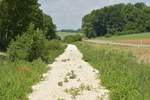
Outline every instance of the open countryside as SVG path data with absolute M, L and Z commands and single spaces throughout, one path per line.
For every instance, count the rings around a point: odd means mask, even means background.
M 81 0 L 74 1 L 62 0 L 58 1 L 26 0 L 21 1 L 19 0 L 0 0 L 0 100 L 150 100 L 150 2 L 128 1 L 128 2 L 121 0 L 118 2 L 111 0 L 112 2 L 94 0 L 92 1 L 85 1 L 85 5 L 81 6 Z M 74 6 L 79 6 L 80 10 L 77 8 Z M 86 14 L 81 11 L 85 10 Z M 67 9 L 69 5 L 70 9 Z M 78 25 L 76 22 L 78 19 Z M 83 25 L 79 25 L 80 22 Z M 69 11 L 74 11 L 73 13 Z M 67 11 L 69 15 L 66 14 Z

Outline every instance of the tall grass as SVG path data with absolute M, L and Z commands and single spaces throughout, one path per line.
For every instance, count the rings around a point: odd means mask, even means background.
M 110 96 L 111 100 L 150 100 L 150 66 L 147 64 L 139 64 L 136 59 L 130 52 L 126 52 L 121 50 L 111 49 L 105 48 L 104 46 L 96 47 L 94 45 L 83 43 L 78 43 L 77 45 L 83 54 L 84 55 L 84 59 L 94 66 L 94 67 L 100 71 L 100 77 L 102 81 L 102 83 L 106 88 L 110 90 Z
M 0 100 L 27 100 L 27 93 L 31 92 L 31 85 L 35 84 L 37 82 L 41 79 L 42 75 L 42 73 L 46 72 L 47 68 L 46 69 L 46 64 L 44 63 L 40 60 L 37 60 L 31 63 L 23 61 L 11 62 L 5 62 L 1 63 L 0 68 Z
M 0 100 L 26 100 L 28 99 L 27 96 L 32 90 L 31 87 L 34 83 L 35 84 L 41 80 L 42 76 L 42 74 L 46 72 L 48 69 L 46 63 L 41 60 L 40 58 L 32 62 L 22 61 L 18 60 L 14 62 L 9 61 L 7 57 L 3 56 L 0 56 Z M 56 57 L 62 53 L 65 47 L 57 41 L 56 40 L 54 44 L 53 42 L 55 41 L 49 43 L 52 43 L 49 48 L 48 63 L 52 63 Z

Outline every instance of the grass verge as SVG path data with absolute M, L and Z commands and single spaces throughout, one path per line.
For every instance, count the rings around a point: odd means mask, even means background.
M 28 99 L 27 96 L 32 90 L 31 86 L 35 84 L 41 80 L 43 73 L 45 73 L 48 69 L 46 63 L 44 63 L 41 59 L 35 60 L 32 62 L 22 61 L 18 61 L 12 62 L 8 60 L 8 57 L 4 56 L 1 55 L 0 58 L 0 100 L 26 100 Z M 47 63 L 52 63 L 56 57 L 62 53 L 65 47 L 64 45 L 63 48 L 60 48 L 55 50 L 51 49 L 49 55 L 49 62 Z
M 83 54 L 84 55 L 84 59 L 94 66 L 95 68 L 99 70 L 101 75 L 100 77 L 102 81 L 102 83 L 106 88 L 110 90 L 110 96 L 111 100 L 149 100 L 150 96 L 149 94 L 150 92 L 150 74 L 149 76 L 150 70 L 150 66 L 147 64 L 139 64 L 137 61 L 136 57 L 133 56 L 132 53 L 122 50 L 107 48 L 104 47 L 106 46 L 96 46 L 93 44 L 81 43 L 77 43 L 77 45 L 80 50 Z

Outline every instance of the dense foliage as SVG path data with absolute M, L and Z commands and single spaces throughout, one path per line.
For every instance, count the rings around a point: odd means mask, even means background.
M 43 59 L 44 59 L 43 57 L 47 55 L 46 50 L 47 52 L 46 47 L 46 43 L 47 41 L 44 35 L 41 30 L 35 30 L 33 25 L 31 25 L 27 32 L 25 32 L 22 36 L 18 36 L 16 40 L 17 41 L 12 41 L 10 47 L 9 45 L 8 51 L 10 58 L 12 61 L 17 60 L 26 60 L 31 61 L 40 57 Z
M 55 34 L 56 30 L 56 26 L 54 25 L 51 17 L 45 14 L 44 14 L 43 18 L 44 17 L 43 19 L 44 23 L 43 21 L 44 27 L 44 33 L 47 39 L 49 40 L 57 38 L 57 35 Z
M 150 92 L 150 74 L 149 76 L 150 70 L 150 66 L 147 64 L 142 64 L 138 63 L 134 56 L 130 53 L 120 49 L 110 47 L 111 46 L 101 46 L 85 44 L 78 44 L 79 49 L 80 49 L 84 56 L 84 59 L 94 66 L 100 73 L 100 78 L 103 85 L 109 90 L 110 90 L 110 99 L 113 100 L 149 100 L 150 96 L 149 94 Z
M 62 32 L 66 32 L 75 33 L 82 31 L 80 29 L 74 30 L 76 29 L 63 29 L 58 31 Z
M 6 49 L 8 46 L 11 40 L 13 39 L 15 40 L 17 35 L 21 36 L 27 29 L 31 22 L 32 23 L 36 26 L 35 27 L 40 29 L 46 32 L 45 34 L 47 37 L 51 37 L 48 35 L 53 35 L 51 36 L 52 38 L 54 34 L 55 36 L 55 28 L 52 22 L 51 17 L 47 16 L 45 18 L 45 14 L 43 14 L 42 10 L 39 9 L 40 5 L 38 4 L 38 0 L 22 0 L 24 1 L 18 0 L 2 0 L 0 4 L 0 49 Z M 50 24 L 47 24 L 48 23 Z
M 49 51 L 52 50 L 56 50 L 63 49 L 62 44 L 61 42 L 61 45 L 59 41 L 52 42 L 54 41 L 48 41 L 44 35 L 43 31 L 42 31 L 38 29 L 34 29 L 36 28 L 32 25 L 31 24 L 27 32 L 25 32 L 22 36 L 18 36 L 16 40 L 17 41 L 12 41 L 8 49 L 8 51 L 9 57 L 11 61 L 21 60 L 32 61 L 36 59 L 41 58 L 42 60 L 47 62 L 49 59 L 48 60 Z
M 78 34 L 74 35 L 69 35 L 64 38 L 64 41 L 68 43 L 77 42 L 78 41 L 82 41 L 82 36 Z
M 32 91 L 32 87 L 31 86 L 35 84 L 41 80 L 43 73 L 45 73 L 48 69 L 48 67 L 46 67 L 46 63 L 52 63 L 56 57 L 62 53 L 65 47 L 65 46 L 61 41 L 57 40 L 50 40 L 57 37 L 55 33 L 56 28 L 52 21 L 51 17 L 43 13 L 39 8 L 38 0 L 0 0 L 0 51 L 3 50 L 8 50 L 4 53 L 0 53 L 0 100 L 27 100 L 28 98 L 27 99 L 28 94 Z
M 150 7 L 145 5 L 144 3 L 138 3 L 134 4 L 119 4 L 115 5 L 92 11 L 91 13 L 85 16 L 84 17 L 82 21 L 82 29 L 85 34 L 88 38 L 99 36 L 103 36 L 107 34 L 111 34 L 111 35 L 116 34 L 126 34 L 142 32 L 149 32 L 150 30 Z M 111 36 L 110 35 L 106 35 L 109 36 Z

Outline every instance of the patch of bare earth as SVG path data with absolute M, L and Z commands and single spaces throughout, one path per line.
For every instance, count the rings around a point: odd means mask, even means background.
M 82 59 L 82 55 L 79 51 L 75 45 L 68 45 L 68 46 L 64 53 L 58 57 L 54 63 L 48 66 L 52 68 L 50 69 L 48 73 L 44 75 L 45 79 L 38 84 L 34 86 L 33 87 L 33 91 L 29 96 L 29 100 L 109 100 L 109 92 L 105 87 L 101 86 L 100 81 L 98 77 L 99 73 L 97 70 L 93 69 L 94 68 Z

